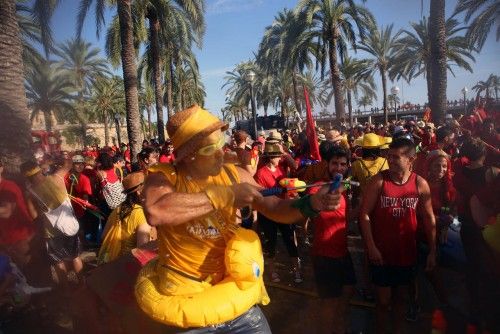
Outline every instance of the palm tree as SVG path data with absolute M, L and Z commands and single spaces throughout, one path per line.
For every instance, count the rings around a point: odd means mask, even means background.
M 465 23 L 469 23 L 474 15 L 476 15 L 470 24 L 468 29 L 467 36 L 479 50 L 483 47 L 487 37 L 493 27 L 496 26 L 496 41 L 500 41 L 500 0 L 459 0 L 455 9 L 455 13 L 465 12 Z
M 23 53 L 22 55 L 25 71 L 29 71 L 38 65 L 37 64 L 44 60 L 43 56 L 42 56 L 34 45 L 41 45 L 42 41 L 40 28 L 32 19 L 32 9 L 19 1 L 17 2 L 16 7 L 17 16 L 23 47 Z
M 494 90 L 495 94 L 495 98 L 498 99 L 498 90 L 500 87 L 499 79 L 497 75 L 490 74 L 490 75 L 487 80 L 483 81 L 479 81 L 476 85 L 471 88 L 476 91 L 477 95 L 478 98 L 483 91 L 485 94 L 485 98 L 490 100 L 491 94 Z
M 429 106 L 432 112 L 433 118 L 438 122 L 442 121 L 446 112 L 447 102 L 446 96 L 447 80 L 446 36 L 445 3 L 445 0 L 430 0 L 429 34 L 431 55 L 430 62 L 430 70 L 432 86 L 429 102 Z
M 305 18 L 305 22 L 311 33 L 308 37 L 318 40 L 321 69 L 323 74 L 325 67 L 325 57 L 328 56 L 331 80 L 334 93 L 336 114 L 338 119 L 344 119 L 345 115 L 344 102 L 344 94 L 342 88 L 342 83 L 338 60 L 337 51 L 341 59 L 349 44 L 355 49 L 357 45 L 357 40 L 356 29 L 361 39 L 364 38 L 365 32 L 370 25 L 373 25 L 373 18 L 366 8 L 357 5 L 351 0 L 300 0 L 296 8 L 296 13 L 302 13 Z
M 105 134 L 105 145 L 107 146 L 109 142 L 109 131 L 110 125 L 109 120 L 113 121 L 115 119 L 115 115 L 123 115 L 125 104 L 122 79 L 116 76 L 112 77 L 98 76 L 94 82 L 94 85 L 92 86 L 90 98 L 87 103 L 89 108 L 98 119 L 103 122 Z
M 389 72 L 389 76 L 391 80 L 404 78 L 408 82 L 417 77 L 424 75 L 427 81 L 427 91 L 429 101 L 432 90 L 432 86 L 430 68 L 430 62 L 431 52 L 430 48 L 429 25 L 427 18 L 423 17 L 418 23 L 412 22 L 410 24 L 413 30 L 402 30 L 401 36 L 396 42 L 396 52 L 394 58 L 394 65 Z M 454 76 L 453 67 L 457 66 L 466 70 L 472 73 L 472 68 L 469 62 L 475 61 L 470 44 L 467 38 L 458 34 L 467 28 L 460 26 L 460 22 L 451 17 L 446 20 L 446 31 L 447 67 L 449 72 Z
M 52 62 L 45 60 L 38 64 L 38 66 L 28 73 L 26 80 L 26 95 L 29 102 L 28 106 L 32 109 L 31 121 L 40 113 L 44 115 L 46 131 L 52 131 L 53 123 L 53 119 L 56 112 L 72 108 L 71 101 L 72 97 L 69 92 L 73 87 L 72 82 L 68 79 L 63 70 Z
M 100 49 L 92 47 L 91 43 L 86 42 L 81 39 L 71 39 L 58 46 L 56 53 L 59 57 L 61 66 L 68 78 L 72 83 L 77 95 L 76 102 L 76 115 L 81 125 L 83 139 L 86 137 L 87 124 L 89 119 L 85 109 L 85 99 L 96 80 L 97 76 L 109 74 L 106 59 L 99 57 Z
M 369 60 L 362 59 L 360 60 L 346 56 L 340 68 L 343 83 L 343 87 L 346 93 L 349 112 L 350 125 L 352 126 L 353 121 L 352 104 L 352 93 L 357 100 L 360 92 L 366 97 L 376 98 L 375 88 L 376 88 L 373 78 L 372 72 L 370 68 L 371 64 Z
M 180 111 L 195 104 L 202 106 L 204 105 L 204 100 L 206 96 L 205 89 L 196 66 L 194 70 L 191 66 L 185 65 L 186 66 L 176 68 L 176 85 L 174 93 L 174 100 L 176 100 Z
M 23 47 L 18 20 L 16 13 L 16 0 L 0 0 L 0 120 L 0 154 L 8 171 L 17 171 L 20 164 L 32 158 L 31 141 L 29 114 L 23 81 L 24 77 L 23 55 Z M 51 43 L 50 18 L 57 1 L 34 0 L 33 5 L 32 20 L 40 29 L 40 36 L 44 50 L 48 53 Z
M 373 97 L 369 95 L 365 95 L 360 98 L 359 98 L 357 102 L 358 102 L 358 106 L 362 106 L 364 110 L 362 111 L 366 112 L 366 106 L 371 105 L 373 102 Z
M 155 103 L 155 93 L 154 89 L 150 84 L 146 83 L 146 84 L 140 91 L 139 99 L 140 103 L 141 109 L 145 109 L 147 114 L 147 135 L 149 141 L 152 137 L 152 131 L 151 127 L 152 123 L 151 120 L 152 112 L 152 108 Z M 159 133 L 164 132 L 163 128 Z
M 393 65 L 394 63 L 393 59 L 395 43 L 398 36 L 398 34 L 394 35 L 392 34 L 393 24 L 379 29 L 375 26 L 371 28 L 366 40 L 363 40 L 358 48 L 370 54 L 374 57 L 370 64 L 373 70 L 379 72 L 382 80 L 383 100 L 384 119 L 387 124 L 388 120 L 387 89 L 387 74 Z
M 128 136 L 131 153 L 131 157 L 133 162 L 137 161 L 137 155 L 141 149 L 141 127 L 138 96 L 138 87 L 136 57 L 133 32 L 134 28 L 132 13 L 132 0 L 116 0 L 120 37 L 120 42 L 121 46 L 120 50 L 125 92 L 127 127 Z M 92 3 L 94 0 L 82 0 L 78 16 L 77 25 L 77 35 L 80 37 L 84 21 Z M 102 0 L 95 0 L 96 5 L 95 9 L 97 33 L 99 37 L 101 27 L 104 22 L 104 11 L 107 4 Z

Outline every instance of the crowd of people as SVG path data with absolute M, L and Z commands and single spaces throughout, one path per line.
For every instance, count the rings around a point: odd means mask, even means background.
M 22 181 L 6 179 L 0 164 L 0 300 L 2 305 L 16 305 L 19 294 L 15 272 L 22 272 L 36 261 L 52 269 L 54 285 L 68 296 L 76 286 L 84 285 L 87 268 L 81 257 L 83 250 L 97 251 L 96 266 L 104 266 L 138 248 L 147 246 L 159 254 L 154 271 L 159 283 L 155 285 L 158 296 L 177 296 L 220 286 L 231 276 L 225 250 L 230 241 L 240 235 L 231 226 L 258 231 L 266 264 L 266 279 L 276 283 L 283 279 L 275 267 L 278 230 L 291 260 L 294 283 L 301 284 L 304 278 L 301 258 L 311 256 L 316 286 L 321 303 L 322 327 L 329 333 L 349 333 L 349 301 L 355 291 L 356 282 L 369 280 L 365 297 L 376 294 L 376 331 L 384 334 L 389 327 L 396 333 L 403 332 L 404 322 L 419 320 L 419 294 L 417 272 L 424 272 L 435 293 L 440 311 L 452 307 L 441 273 L 440 246 L 446 242 L 450 225 L 460 223 L 460 237 L 466 257 L 465 268 L 469 327 L 491 334 L 500 329 L 498 309 L 500 268 L 499 195 L 499 155 L 498 112 L 481 108 L 458 120 L 448 114 L 443 122 L 394 120 L 387 124 L 356 124 L 351 127 L 340 124 L 327 129 L 316 127 L 317 143 L 304 132 L 293 129 L 274 129 L 258 133 L 254 141 L 244 130 L 228 130 L 227 125 L 196 105 L 173 116 L 167 124 L 168 139 L 163 143 L 145 140 L 137 159 L 132 159 L 128 145 L 117 147 L 86 147 L 80 151 L 43 155 L 21 165 Z M 219 333 L 270 333 L 269 324 L 256 304 L 266 304 L 268 300 L 263 283 L 253 297 L 235 295 L 236 303 L 249 297 L 249 307 L 214 322 L 196 322 L 192 315 L 178 323 L 155 314 L 175 333 L 181 330 L 173 327 L 198 327 L 193 333 L 204 333 L 215 324 Z M 357 278 L 348 248 L 348 234 L 361 236 L 365 246 L 366 262 Z M 137 287 L 136 295 L 140 307 L 148 313 L 148 300 Z M 295 226 L 302 224 L 311 236 L 298 241 Z M 261 269 L 255 259 L 253 284 L 259 284 Z M 310 243 L 309 253 L 300 254 L 298 242 Z M 343 179 L 338 189 L 331 188 L 332 181 L 339 173 Z M 262 189 L 274 189 L 271 196 L 263 196 Z M 251 322 L 243 314 L 259 320 Z

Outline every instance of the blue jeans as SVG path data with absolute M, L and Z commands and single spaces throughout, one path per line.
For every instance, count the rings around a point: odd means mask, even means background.
M 253 306 L 246 312 L 240 316 L 232 320 L 216 325 L 209 326 L 201 328 L 189 329 L 185 330 L 177 328 L 178 329 L 169 327 L 166 333 L 171 334 L 208 334 L 212 333 L 221 334 L 272 334 L 268 323 L 264 315 L 258 306 Z

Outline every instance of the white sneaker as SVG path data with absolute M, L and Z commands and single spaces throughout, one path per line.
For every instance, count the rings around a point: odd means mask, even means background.
M 271 281 L 276 283 L 280 282 L 280 278 L 278 273 L 274 272 L 272 272 L 271 277 Z

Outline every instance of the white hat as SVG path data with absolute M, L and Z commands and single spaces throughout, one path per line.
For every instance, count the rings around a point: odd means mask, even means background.
M 81 155 L 76 155 L 72 157 L 72 162 L 75 163 L 84 163 L 84 157 Z

